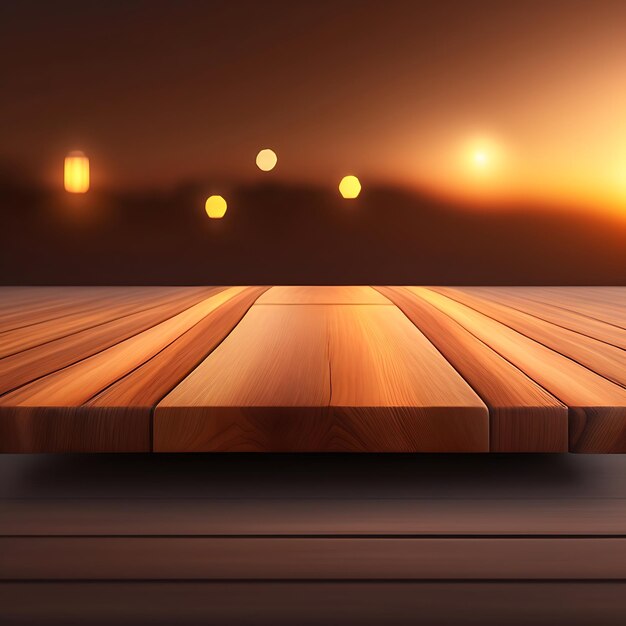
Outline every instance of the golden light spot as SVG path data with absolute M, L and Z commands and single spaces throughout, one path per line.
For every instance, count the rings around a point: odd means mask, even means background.
M 221 219 L 225 215 L 227 208 L 227 204 L 225 200 L 222 196 L 218 195 L 213 195 L 208 197 L 205 203 L 205 209 L 208 216 L 213 219 Z
M 504 193 L 508 193 L 511 186 L 512 154 L 507 144 L 494 133 L 483 133 L 479 135 L 470 135 L 456 145 L 456 161 L 450 163 L 451 167 L 448 175 L 454 177 L 453 183 L 462 199 L 484 202 L 497 199 Z
M 474 162 L 476 166 L 480 167 L 484 167 L 488 165 L 489 159 L 487 153 L 483 151 L 478 151 L 474 153 Z
M 75 151 L 70 153 L 65 157 L 64 164 L 64 187 L 67 192 L 74 193 L 86 193 L 90 185 L 90 176 L 89 159 L 85 156 L 83 152 Z
M 269 149 L 262 149 L 258 154 L 256 158 L 256 164 L 260 170 L 267 172 L 273 170 L 277 163 L 277 155 L 273 150 Z
M 352 175 L 348 175 L 343 178 L 339 184 L 339 191 L 343 198 L 348 199 L 354 199 L 358 197 L 361 191 L 361 184 L 358 178 Z

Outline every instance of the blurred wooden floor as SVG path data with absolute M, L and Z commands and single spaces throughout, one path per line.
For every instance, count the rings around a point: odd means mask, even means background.
M 354 286 L 350 287 L 137 287 L 96 288 L 0 287 L 0 451 L 5 452 L 562 452 L 612 453 L 626 451 L 626 288 L 610 287 L 475 288 Z
M 131 624 L 447 624 L 585 624 L 622 625 L 626 616 L 626 457 L 621 455 L 513 454 L 467 455 L 222 455 L 218 454 L 50 455 L 0 455 L 0 624 L 126 625 Z

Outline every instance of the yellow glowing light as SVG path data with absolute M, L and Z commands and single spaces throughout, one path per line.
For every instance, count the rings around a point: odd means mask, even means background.
M 352 175 L 348 175 L 343 178 L 339 184 L 339 191 L 343 198 L 348 199 L 354 199 L 358 197 L 361 191 L 361 184 L 358 178 Z
M 269 149 L 262 149 L 258 154 L 256 158 L 256 164 L 260 170 L 267 172 L 273 170 L 277 163 L 277 155 L 273 150 Z
M 65 190 L 71 193 L 86 193 L 90 185 L 90 175 L 89 160 L 81 151 L 75 151 L 70 153 L 65 157 L 64 164 L 64 184 Z
M 208 197 L 205 203 L 205 209 L 208 216 L 213 219 L 221 219 L 225 215 L 227 208 L 227 204 L 225 200 L 222 196 L 216 195 Z
M 482 151 L 477 151 L 474 155 L 474 161 L 475 165 L 479 167 L 483 167 L 487 166 L 489 162 L 489 158 L 486 152 Z
M 510 151 L 504 142 L 492 133 L 469 136 L 458 146 L 456 180 L 462 188 L 463 195 L 467 198 L 468 194 L 485 199 L 490 196 L 494 198 L 510 186 Z

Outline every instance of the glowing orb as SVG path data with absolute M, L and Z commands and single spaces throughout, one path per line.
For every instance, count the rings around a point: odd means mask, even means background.
M 479 167 L 484 167 L 488 164 L 489 160 L 487 153 L 483 151 L 476 151 L 473 158 L 475 165 Z
M 208 197 L 205 203 L 205 209 L 208 216 L 213 219 L 221 219 L 225 215 L 227 208 L 227 204 L 225 200 L 222 196 L 217 195 L 213 195 Z
M 65 157 L 64 164 L 64 187 L 67 192 L 74 193 L 86 193 L 90 185 L 90 175 L 89 160 L 81 151 L 75 151 L 70 153 Z
M 256 164 L 260 170 L 267 172 L 272 170 L 276 166 L 277 162 L 277 155 L 273 150 L 269 149 L 262 149 L 258 154 L 256 158 Z
M 348 199 L 354 199 L 358 197 L 361 191 L 361 184 L 358 178 L 352 175 L 348 175 L 343 178 L 339 184 L 339 191 L 343 198 Z

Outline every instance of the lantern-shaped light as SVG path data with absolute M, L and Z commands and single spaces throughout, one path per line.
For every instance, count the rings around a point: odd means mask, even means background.
M 70 153 L 65 157 L 64 166 L 64 184 L 65 190 L 71 193 L 86 193 L 90 185 L 90 175 L 89 160 L 83 152 L 75 151 Z
M 227 204 L 225 200 L 222 196 L 218 195 L 213 195 L 208 197 L 205 203 L 205 209 L 208 216 L 213 219 L 221 219 L 225 215 L 227 208 Z
M 352 175 L 343 177 L 339 185 L 339 191 L 343 198 L 348 199 L 353 199 L 357 198 L 361 191 L 361 184 L 358 178 Z

